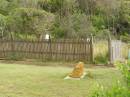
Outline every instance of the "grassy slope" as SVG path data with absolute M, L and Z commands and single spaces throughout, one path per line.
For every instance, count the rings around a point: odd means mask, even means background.
M 117 82 L 115 81 L 119 80 L 123 83 L 122 75 L 116 69 L 112 68 L 100 68 L 98 67 L 85 70 L 87 71 L 91 71 L 94 77 L 94 79 L 87 78 L 87 77 L 84 79 L 79 81 L 77 80 L 63 80 L 63 79 L 66 75 L 66 74 L 72 70 L 71 68 L 63 67 L 54 67 L 30 66 L 26 65 L 8 64 L 0 64 L 0 97 L 89 97 L 87 96 L 91 93 L 90 92 L 96 83 L 98 82 L 102 84 L 107 87 L 112 85 L 112 83 Z

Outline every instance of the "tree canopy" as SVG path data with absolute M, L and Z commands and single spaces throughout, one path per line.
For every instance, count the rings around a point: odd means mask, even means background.
M 21 38 L 26 39 L 27 37 L 25 36 L 29 36 L 32 38 L 37 39 L 41 39 L 44 34 L 48 33 L 52 35 L 53 38 L 84 38 L 91 34 L 102 36 L 106 36 L 106 32 L 116 37 L 119 36 L 125 35 L 129 35 L 130 33 L 130 0 L 0 0 L 0 30 L 1 34 L 0 36 L 4 38 L 8 38 L 10 35 L 10 33 L 14 33 L 12 34 L 14 38 Z

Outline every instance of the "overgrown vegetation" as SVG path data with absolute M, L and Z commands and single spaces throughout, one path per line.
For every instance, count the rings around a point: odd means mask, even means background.
M 125 41 L 129 40 L 130 28 L 130 0 L 70 0 L 18 0 L 0 0 L 0 37 L 3 38 L 10 38 L 36 40 L 43 39 L 43 36 L 47 33 L 52 34 L 50 35 L 54 38 L 64 38 L 62 37 L 71 38 L 83 38 L 91 34 L 92 33 L 95 35 L 102 36 L 106 36 L 106 32 L 116 37 L 121 37 Z
M 129 87 L 130 89 L 130 61 L 126 61 L 126 63 L 120 63 L 118 64 L 119 68 L 123 74 L 126 80 Z
M 119 84 L 121 83 L 116 83 L 118 84 L 115 84 L 112 88 L 108 90 L 104 89 L 104 87 L 103 86 L 99 86 L 98 85 L 97 90 L 96 89 L 90 97 L 129 97 L 130 95 L 130 94 L 129 90 L 125 87 L 121 85 Z
M 115 83 L 114 86 L 110 89 L 105 90 L 103 86 L 99 86 L 99 84 L 97 88 L 99 90 L 95 90 L 92 94 L 91 97 L 130 97 L 130 90 L 129 92 L 130 86 L 130 61 L 127 62 L 126 60 L 126 63 L 117 63 L 117 65 L 124 76 L 126 83 L 127 81 L 127 86 L 124 87 L 124 86 L 120 84 L 120 81 L 118 81 L 116 85 Z

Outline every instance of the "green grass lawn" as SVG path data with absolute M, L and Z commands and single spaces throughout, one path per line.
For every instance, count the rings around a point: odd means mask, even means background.
M 64 77 L 73 69 L 71 68 L 65 67 L 61 67 L 55 66 L 57 67 L 41 66 L 28 65 L 8 64 L 2 64 L 1 62 L 0 67 L 0 97 L 88 97 L 89 95 L 95 87 L 96 84 L 99 83 L 105 86 L 106 87 L 112 87 L 110 86 L 118 81 L 116 80 L 120 80 L 121 83 L 124 84 L 123 77 L 119 71 L 117 69 L 113 68 L 106 68 L 108 67 L 103 68 L 99 67 L 95 67 L 87 69 L 85 70 L 92 72 L 92 74 L 94 78 L 93 79 L 86 77 L 82 80 L 64 80 Z

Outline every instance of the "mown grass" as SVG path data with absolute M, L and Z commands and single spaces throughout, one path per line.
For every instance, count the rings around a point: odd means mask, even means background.
M 72 68 L 65 67 L 61 67 L 55 66 L 56 67 L 42 66 L 27 65 L 11 64 L 0 64 L 0 97 L 88 97 L 91 93 L 97 83 L 104 85 L 104 87 L 110 87 L 119 80 L 124 86 L 125 84 L 122 74 L 115 68 L 99 67 L 95 67 L 87 69 L 86 68 L 87 73 L 88 71 L 92 73 L 93 78 L 86 77 L 82 80 L 64 80 L 64 78 L 70 71 L 71 73 Z

